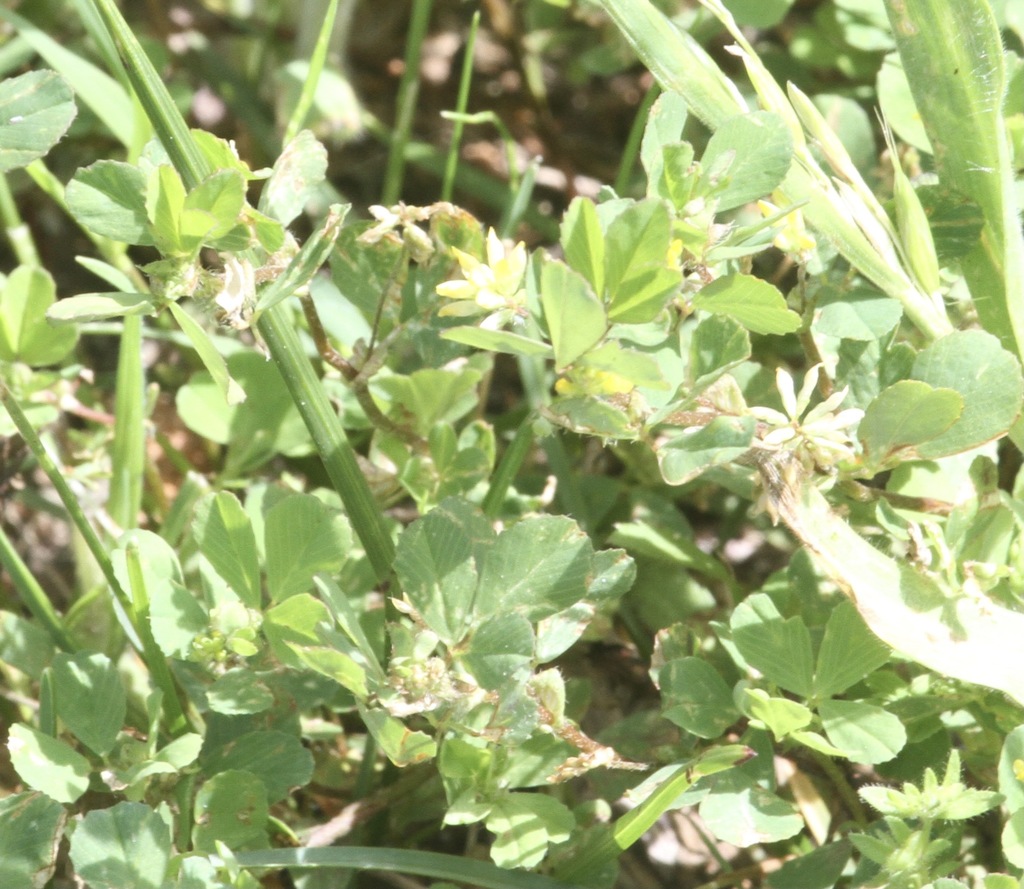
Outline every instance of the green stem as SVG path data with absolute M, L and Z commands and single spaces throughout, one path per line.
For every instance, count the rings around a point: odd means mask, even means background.
M 656 79 L 644 96 L 638 109 L 626 142 L 613 188 L 619 196 L 624 195 L 628 188 L 639 151 L 651 107 L 661 93 L 660 85 Z
M 419 72 L 421 52 L 426 35 L 434 0 L 413 0 L 412 14 L 406 41 L 406 50 L 403 73 L 399 86 L 394 134 L 391 144 L 381 201 L 387 207 L 397 202 L 401 195 L 405 162 L 405 147 L 409 140 L 419 92 Z
M 115 419 L 112 455 L 112 471 L 107 509 L 114 522 L 123 529 L 135 528 L 141 506 L 145 455 L 145 418 L 144 414 L 145 384 L 141 351 L 142 343 L 142 319 L 137 316 L 124 317 L 118 359 L 114 413 Z
M 57 647 L 69 653 L 76 651 L 77 647 L 64 627 L 52 604 L 38 582 L 14 548 L 7 534 L 0 526 L 0 563 L 6 569 L 21 600 L 28 610 L 47 631 Z
M 32 267 L 37 267 L 41 265 L 40 259 L 31 232 L 21 217 L 14 201 L 6 175 L 0 173 L 0 222 L 4 226 L 8 240 L 20 265 Z
M 258 324 L 258 328 L 311 434 L 333 484 L 341 497 L 350 518 L 379 580 L 383 580 L 390 572 L 394 556 L 394 546 L 381 512 L 359 467 L 352 447 L 310 363 L 304 354 L 289 313 L 283 306 L 275 306 L 263 313 Z
M 68 514 L 95 559 L 109 586 L 115 601 L 115 612 L 122 627 L 135 648 L 141 653 L 143 649 L 137 629 L 131 622 L 132 604 L 119 582 L 105 547 L 84 512 L 78 499 L 47 451 L 36 431 L 6 384 L 0 383 L 0 400 L 34 456 L 54 487 Z
M 459 157 L 459 149 L 465 120 L 460 116 L 466 114 L 473 69 L 473 58 L 476 38 L 480 20 L 480 11 L 476 10 L 472 18 L 467 38 L 456 106 L 457 115 L 454 120 L 450 144 L 446 160 L 444 179 L 441 194 L 441 201 L 451 201 Z
M 323 22 L 309 64 L 309 69 L 305 78 L 300 96 L 287 125 L 283 139 L 285 146 L 298 134 L 313 104 L 317 85 L 324 66 L 338 9 L 338 0 L 329 0 Z
M 497 518 L 499 514 L 509 488 L 519 471 L 534 442 L 532 417 L 527 417 L 518 427 L 493 476 L 482 505 L 484 513 L 491 518 Z

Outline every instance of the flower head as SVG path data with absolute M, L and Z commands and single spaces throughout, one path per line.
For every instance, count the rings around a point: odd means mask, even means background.
M 453 251 L 465 280 L 444 282 L 436 287 L 438 294 L 454 301 L 441 308 L 439 314 L 443 316 L 469 316 L 484 313 L 491 313 L 483 323 L 486 327 L 498 327 L 524 312 L 525 291 L 523 285 L 527 262 L 526 244 L 520 242 L 508 251 L 493 228 L 488 231 L 486 246 L 486 263 L 454 247 Z
M 785 413 L 766 407 L 755 407 L 750 411 L 753 416 L 770 427 L 760 440 L 759 447 L 768 450 L 788 450 L 794 452 L 808 468 L 829 469 L 842 460 L 851 460 L 855 458 L 848 429 L 859 422 L 865 412 L 854 407 L 835 412 L 848 393 L 846 388 L 833 393 L 821 403 L 809 409 L 810 400 L 818 383 L 820 364 L 808 369 L 800 390 L 797 394 L 793 378 L 785 369 L 777 368 L 776 377 L 777 387 Z

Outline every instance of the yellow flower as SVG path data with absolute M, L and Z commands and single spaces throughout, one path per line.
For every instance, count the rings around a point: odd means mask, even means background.
M 453 251 L 465 280 L 444 282 L 436 287 L 438 294 L 454 301 L 441 308 L 439 314 L 443 316 L 468 316 L 486 312 L 492 315 L 483 323 L 489 327 L 499 326 L 522 312 L 525 295 L 523 284 L 527 262 L 526 246 L 522 241 L 508 251 L 493 228 L 488 231 L 486 246 L 486 263 L 454 247 Z
M 808 255 L 818 246 L 814 237 L 806 228 L 800 208 L 792 211 L 784 217 L 785 222 L 782 228 L 777 230 L 773 245 L 783 252 Z M 779 212 L 780 208 L 765 200 L 758 200 L 758 206 L 765 219 L 773 216 Z

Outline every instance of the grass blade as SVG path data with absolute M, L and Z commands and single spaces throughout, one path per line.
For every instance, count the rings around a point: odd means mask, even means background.
M 325 63 L 338 8 L 338 0 L 329 0 L 323 23 L 322 23 L 314 49 L 309 62 L 309 68 L 299 98 L 286 127 L 283 142 L 287 146 L 301 129 L 313 104 L 317 85 Z
M 440 853 L 370 847 L 332 847 L 328 848 L 290 848 L 236 852 L 233 859 L 242 867 L 260 868 L 333 869 L 373 870 L 411 874 L 489 889 L 579 889 L 570 885 L 540 875 L 500 868 L 491 863 Z
M 0 526 L 0 563 L 7 572 L 16 591 L 22 602 L 33 616 L 48 633 L 56 646 L 69 653 L 76 651 L 77 647 L 64 627 L 52 604 L 43 589 L 18 554 L 4 530 Z
M 940 181 L 965 194 L 980 206 L 986 220 L 979 243 L 961 264 L 983 326 L 1000 339 L 1006 349 L 1024 358 L 1024 244 L 1015 192 L 1013 167 L 1002 107 L 1007 85 L 1002 41 L 993 10 L 986 0 L 885 0 L 890 20 L 914 99 L 935 152 L 935 161 Z
M 421 51 L 425 40 L 434 0 L 413 0 L 411 17 L 406 43 L 406 53 L 404 61 L 404 69 L 399 87 L 393 138 L 391 142 L 381 201 L 384 206 L 390 206 L 397 202 L 401 194 L 406 156 L 405 149 L 411 132 L 419 89 L 419 75 Z

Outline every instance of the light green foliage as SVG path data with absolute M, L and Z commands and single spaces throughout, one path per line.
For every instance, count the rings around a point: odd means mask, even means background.
M 50 149 L 66 132 L 77 112 L 71 89 L 65 80 L 53 71 L 34 71 L 0 82 L 0 174 L 24 166 L 47 153 Z
M 131 886 L 140 889 L 158 889 L 163 883 L 170 857 L 171 845 L 170 835 L 166 824 L 157 812 L 142 804 L 122 802 L 110 809 L 89 812 L 75 831 L 70 853 L 77 870 L 91 885 L 104 889 Z
M 991 889 L 1017 885 L 1001 862 L 1024 868 L 1023 479 L 1011 445 L 1022 442 L 1020 193 L 1022 64 L 1009 50 L 1022 32 L 1016 5 L 974 0 L 836 0 L 815 4 L 706 0 L 666 15 L 647 0 L 599 0 L 619 33 L 588 31 L 558 3 L 526 4 L 518 21 L 524 80 L 539 108 L 553 108 L 531 72 L 552 70 L 546 53 L 569 37 L 602 42 L 572 56 L 577 75 L 622 68 L 631 47 L 656 78 L 612 188 L 575 194 L 560 221 L 543 217 L 532 193 L 537 166 L 473 195 L 505 213 L 484 223 L 447 201 L 416 207 L 397 201 L 401 164 L 438 159 L 408 136 L 409 107 L 401 108 L 384 202 L 367 222 L 349 221 L 326 149 L 293 113 L 281 146 L 259 104 L 272 93 L 288 117 L 288 89 L 255 80 L 280 66 L 276 32 L 238 6 L 237 46 L 212 65 L 209 46 L 192 47 L 232 113 L 251 127 L 240 146 L 188 126 L 114 0 L 68 0 L 122 85 L 9 10 L 0 14 L 51 67 L 0 82 L 0 174 L 24 166 L 99 253 L 79 260 L 112 290 L 64 294 L 0 182 L 0 214 L 17 262 L 0 282 L 0 397 L 30 456 L 13 451 L 11 473 L 39 465 L 101 569 L 82 559 L 55 603 L 0 533 L 0 559 L 20 603 L 0 612 L 0 657 L 10 764 L 22 787 L 0 802 L 0 885 L 40 885 L 54 877 L 112 889 L 254 889 L 258 867 L 386 869 L 453 883 L 498 887 L 611 886 L 617 859 L 669 810 L 697 806 L 709 847 L 751 848 L 749 862 L 786 861 L 766 882 L 778 888 L 954 886 L 956 869 Z M 89 146 L 109 129 L 127 150 L 56 178 L 40 160 L 69 131 L 79 82 Z M 116 374 L 78 367 L 80 338 L 125 323 Z M 430 852 L 429 825 L 469 826 L 466 859 Z M 729 41 L 750 85 L 727 75 L 697 39 Z M 318 41 L 303 95 L 322 98 L 330 27 Z M 320 829 L 381 839 L 384 848 L 338 845 Z M 1001 806 L 1001 848 L 979 816 Z M 615 819 L 609 805 L 625 793 L 632 807 Z M 35 434 L 65 409 L 78 418 Z M 323 825 L 333 799 L 349 807 Z M 111 473 L 111 504 L 96 503 Z M 865 108 L 884 109 L 880 131 Z

